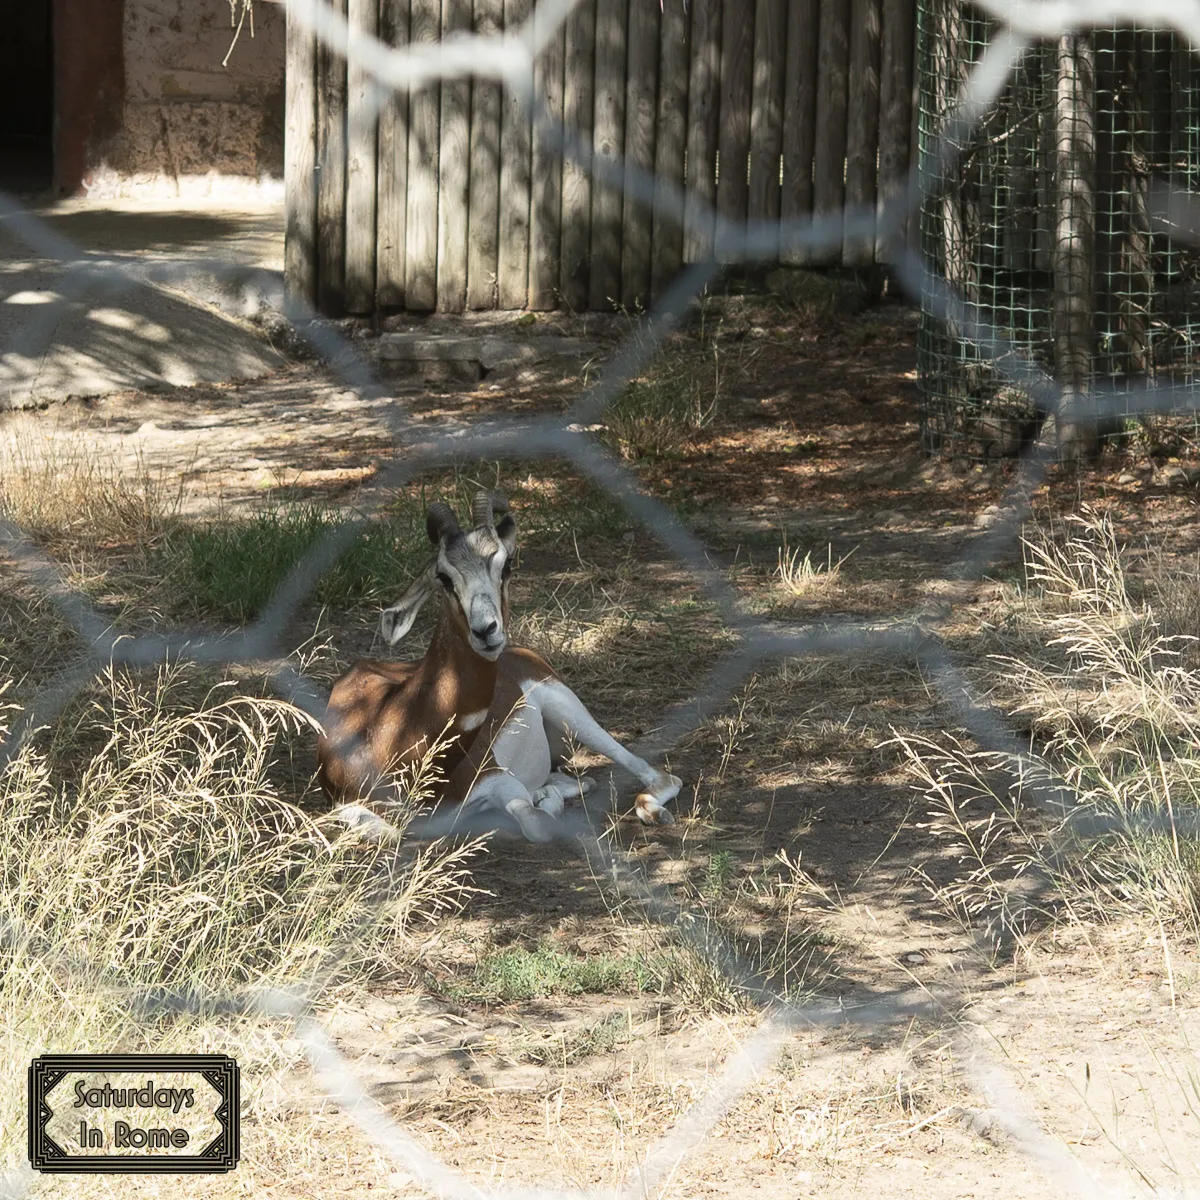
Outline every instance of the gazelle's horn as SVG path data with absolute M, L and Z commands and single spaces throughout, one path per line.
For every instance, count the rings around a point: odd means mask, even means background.
M 460 528 L 458 520 L 453 510 L 447 503 L 439 501 L 430 505 L 427 511 L 426 527 L 428 536 L 431 542 L 436 543 L 459 532 Z
M 493 528 L 494 494 L 481 488 L 474 496 L 472 506 L 472 522 L 474 527 L 478 529 L 488 529 Z

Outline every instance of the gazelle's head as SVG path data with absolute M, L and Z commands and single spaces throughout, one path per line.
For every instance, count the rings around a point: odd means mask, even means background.
M 473 497 L 471 529 L 464 533 L 451 506 L 441 502 L 431 505 L 427 514 L 427 532 L 435 551 L 433 559 L 394 606 L 382 611 L 381 632 L 390 645 L 395 645 L 407 634 L 423 604 L 436 592 L 442 592 L 443 611 L 461 640 L 481 657 L 494 662 L 505 649 L 508 612 L 508 580 L 516 547 L 516 526 L 504 497 L 482 489 Z

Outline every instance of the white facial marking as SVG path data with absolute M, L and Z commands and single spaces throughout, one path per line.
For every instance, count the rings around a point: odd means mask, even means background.
M 488 709 L 483 709 L 476 712 L 462 715 L 458 719 L 458 723 L 461 728 L 467 731 L 472 731 L 480 727 L 487 715 Z

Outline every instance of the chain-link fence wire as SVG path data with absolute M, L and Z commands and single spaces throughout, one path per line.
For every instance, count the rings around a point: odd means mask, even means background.
M 1194 190 L 1200 170 L 1200 60 L 1175 31 L 1128 24 L 1128 18 L 1032 45 L 1019 60 L 1000 96 L 959 149 L 952 167 L 926 197 L 920 215 L 921 246 L 926 259 L 957 291 L 971 310 L 1008 334 L 1026 356 L 1043 364 L 1075 393 L 1086 393 L 1099 378 L 1126 387 L 1138 380 L 1192 382 L 1200 323 L 1197 253 L 1154 208 L 1155 186 Z M 1032 396 L 996 372 L 989 357 L 956 324 L 923 315 L 918 342 L 921 428 L 927 450 L 979 460 L 1015 456 L 1044 414 Z M 918 9 L 919 155 L 932 156 L 948 110 L 973 64 L 1001 25 L 980 9 L 951 0 L 923 0 Z M 1161 441 L 1199 443 L 1195 411 L 1186 405 L 1155 420 L 1147 434 Z M 1094 436 L 1120 441 L 1137 433 L 1142 412 L 1132 403 L 1100 423 Z
M 714 261 L 685 268 L 599 380 L 560 417 L 494 419 L 432 435 L 397 407 L 389 419 L 398 454 L 360 501 L 360 516 L 331 528 L 298 560 L 255 623 L 234 633 L 176 630 L 131 636 L 117 632 L 16 523 L 0 520 L 0 541 L 23 577 L 49 599 L 87 646 L 87 652 L 40 690 L 0 748 L 0 768 L 100 672 L 113 666 L 146 667 L 172 660 L 260 666 L 283 697 L 320 719 L 328 694 L 287 659 L 279 642 L 289 621 L 342 551 L 399 486 L 419 472 L 466 454 L 493 459 L 561 457 L 615 498 L 692 572 L 739 640 L 690 702 L 669 713 L 650 744 L 633 747 L 643 754 L 660 753 L 722 706 L 756 665 L 765 660 L 885 651 L 921 662 L 946 707 L 983 747 L 1003 750 L 1016 780 L 1034 771 L 1044 785 L 1031 792 L 1057 817 L 1075 818 L 1077 796 L 1044 759 L 1020 747 L 1001 715 L 976 695 L 954 663 L 928 610 L 899 615 L 891 621 L 784 626 L 746 616 L 728 582 L 711 567 L 703 543 L 582 428 L 598 418 L 636 375 L 719 269 L 716 264 L 774 255 L 782 248 L 840 246 L 845 236 L 876 234 L 874 208 L 780 222 L 732 222 L 633 164 L 593 156 L 587 138 L 551 118 L 533 93 L 533 60 L 573 10 L 576 0 L 546 0 L 522 29 L 495 37 L 457 36 L 437 45 L 393 49 L 351 28 L 339 13 L 314 0 L 290 0 L 289 13 L 340 54 L 348 50 L 379 83 L 379 93 L 468 74 L 501 80 L 528 106 L 541 136 L 638 204 L 657 201 L 674 221 L 699 213 L 714 224 Z M 920 171 L 885 209 L 877 226 L 897 276 L 931 316 L 955 328 L 998 379 L 1032 397 L 1042 425 L 1022 445 L 1018 472 L 995 520 L 969 544 L 949 575 L 967 581 L 978 579 L 997 555 L 1017 544 L 1025 501 L 1058 453 L 1051 427 L 1069 401 L 1073 415 L 1149 414 L 1199 408 L 1189 380 L 1145 378 L 1132 388 L 1099 382 L 1082 396 L 1062 385 L 1011 323 L 997 322 L 957 281 L 909 250 L 903 239 L 908 219 L 954 167 L 1038 38 L 1058 38 L 1066 31 L 1131 22 L 1175 30 L 1200 46 L 1200 6 L 1127 0 L 1123 3 L 1070 0 L 1037 4 L 983 0 L 998 29 L 956 85 L 939 136 L 924 146 Z M 799 1028 L 851 1022 L 866 1029 L 952 1008 L 956 997 L 925 988 L 879 995 L 853 1005 L 791 1002 L 703 919 L 589 826 L 585 813 L 572 810 L 559 825 L 617 891 L 636 899 L 650 918 L 669 925 L 758 1002 L 765 1016 L 757 1032 L 730 1058 L 710 1091 L 643 1155 L 620 1189 L 623 1196 L 645 1195 L 665 1184 Z M 124 1000 L 146 1022 L 171 1013 L 223 1010 L 293 1021 L 319 1083 L 349 1114 L 375 1146 L 436 1196 L 577 1195 L 572 1189 L 480 1188 L 427 1152 L 365 1092 L 315 1015 L 329 964 L 302 992 L 222 996 L 132 992 Z M 177 285 L 198 269 L 222 276 L 232 270 L 226 262 L 164 262 L 146 272 L 116 259 L 83 254 L 10 199 L 0 197 L 0 219 L 37 254 L 65 264 L 57 306 L 96 290 L 112 297 L 150 278 Z M 1018 1094 L 999 1068 L 968 1047 L 971 1079 L 997 1102 L 1009 1133 L 1067 1194 L 1104 1195 L 1068 1152 L 1021 1113 Z M 387 394 L 364 356 L 331 327 L 292 307 L 294 326 L 348 387 L 364 395 Z M 1199 227 L 1193 197 L 1169 183 L 1146 195 L 1173 222 L 1176 239 Z M 24 348 L 51 344 L 52 311 L 24 333 Z M 34 1178 L 25 1170 L 2 1182 L 4 1195 L 22 1196 Z M 55 962 L 58 968 L 87 977 L 94 964 Z M 0 934 L 8 944 L 30 935 L 7 927 Z M 1035 904 L 1045 881 L 1031 881 L 1028 902 Z M 446 832 L 435 816 L 422 832 Z M 1079 821 L 1074 834 L 1104 831 Z

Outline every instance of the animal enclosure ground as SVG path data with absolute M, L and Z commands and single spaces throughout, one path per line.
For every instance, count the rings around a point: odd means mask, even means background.
M 1079 1168 L 1117 1189 L 1193 1187 L 1200 1171 L 1193 1061 L 1195 976 L 1188 930 L 1140 921 L 1043 925 L 1014 954 L 993 958 L 933 894 L 963 870 L 954 850 L 935 836 L 896 737 L 941 736 L 958 722 L 912 655 L 874 650 L 764 663 L 669 753 L 670 769 L 685 779 L 676 826 L 648 830 L 624 817 L 607 832 L 637 866 L 793 997 L 854 1007 L 896 992 L 926 1007 L 864 1030 L 851 1023 L 799 1030 L 695 1150 L 654 1186 L 661 1196 L 856 1195 L 866 1186 L 926 1197 L 1059 1195 L 1063 1179 L 1022 1154 L 1012 1135 L 1021 1114 L 1041 1124 Z M 470 893 L 459 911 L 405 929 L 402 953 L 374 974 L 330 982 L 320 1012 L 370 1093 L 440 1157 L 479 1184 L 618 1187 L 691 1104 L 709 1092 L 762 1018 L 753 996 L 729 983 L 671 927 L 655 923 L 572 844 L 534 846 L 500 836 L 470 858 Z M 1013 613 L 1022 560 L 1015 548 L 974 585 L 954 572 L 1013 478 L 1010 462 L 960 468 L 921 457 L 915 409 L 915 313 L 891 303 L 851 316 L 806 312 L 768 297 L 720 297 L 669 346 L 671 388 L 648 392 L 656 424 L 595 431 L 619 452 L 653 436 L 654 457 L 628 461 L 640 482 L 700 535 L 743 610 L 786 627 L 911 615 L 968 666 L 982 660 Z M 398 409 L 440 429 L 497 414 L 561 413 L 630 327 L 625 318 L 538 318 L 537 325 L 598 343 L 593 360 L 460 384 L 392 380 L 385 395 L 361 400 L 322 367 L 300 362 L 254 383 L 111 396 L 3 418 L 5 507 L 121 629 L 233 626 L 247 619 L 322 521 L 367 502 L 412 435 L 395 436 L 388 419 Z M 376 615 L 421 560 L 423 505 L 486 484 L 506 491 L 519 523 L 514 638 L 545 652 L 605 726 L 635 745 L 709 684 L 710 671 L 738 639 L 694 580 L 615 502 L 559 463 L 463 460 L 383 493 L 382 518 L 290 625 L 281 646 L 326 683 L 359 655 L 379 652 Z M 238 1175 L 200 1183 L 201 1195 L 416 1194 L 418 1182 L 375 1150 L 316 1086 L 287 1030 L 248 1087 L 255 1098 Z M 1188 446 L 1145 445 L 1113 452 L 1082 475 L 1058 474 L 1032 497 L 1033 516 L 1047 522 L 1089 503 L 1109 510 L 1124 540 L 1160 544 L 1181 572 L 1200 550 Z M 0 640 L 11 704 L 28 705 L 82 647 L 52 607 L 8 560 Z M 311 735 L 295 735 L 270 768 L 286 796 L 315 814 Z M 57 1193 L 152 1194 L 153 1182 L 53 1181 Z M 493 318 L 423 325 L 530 337 Z M 242 667 L 222 677 L 253 691 L 261 678 Z

